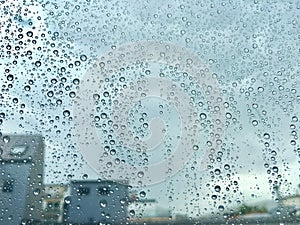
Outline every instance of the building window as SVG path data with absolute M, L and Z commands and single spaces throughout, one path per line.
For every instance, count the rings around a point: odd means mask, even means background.
M 16 146 L 12 148 L 10 152 L 11 155 L 23 155 L 25 154 L 27 150 L 27 146 Z
M 8 180 L 4 181 L 2 188 L 2 192 L 12 192 L 13 190 L 14 184 L 14 180 Z
M 77 191 L 77 195 L 83 196 L 84 195 L 88 195 L 90 192 L 90 188 L 86 187 L 79 187 Z
M 106 195 L 110 194 L 111 191 L 110 191 L 109 187 L 105 186 L 100 187 L 98 189 L 98 193 L 101 195 Z

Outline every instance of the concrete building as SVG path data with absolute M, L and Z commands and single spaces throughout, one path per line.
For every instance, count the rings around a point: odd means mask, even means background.
M 46 197 L 43 200 L 42 205 L 43 217 L 43 221 L 47 222 L 51 222 L 60 223 L 63 221 L 63 211 L 64 199 L 67 195 L 68 187 L 65 185 L 45 185 L 45 193 Z
M 0 196 L 0 224 L 11 225 L 21 224 L 21 222 L 38 218 L 42 218 L 41 210 L 41 199 L 44 198 L 43 191 L 43 173 L 44 151 L 43 137 L 36 135 L 0 135 L 0 189 L 1 187 Z
M 300 216 L 300 195 L 290 195 L 292 196 L 288 196 L 281 199 L 281 202 L 284 207 L 289 207 L 293 214 L 297 216 Z
M 70 185 L 70 196 L 66 197 L 64 206 L 65 214 L 64 221 L 71 223 L 104 223 L 121 224 L 125 223 L 127 215 L 128 191 L 128 186 L 126 182 L 102 181 L 72 181 Z

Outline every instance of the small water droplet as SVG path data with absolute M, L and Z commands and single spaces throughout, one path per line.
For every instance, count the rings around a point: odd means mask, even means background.
M 200 116 L 201 119 L 206 119 L 207 117 L 208 116 L 204 113 L 201 113 Z
M 218 185 L 217 184 L 214 188 L 214 189 L 216 192 L 220 192 L 221 191 L 221 187 Z
M 145 191 L 141 191 L 139 194 L 140 194 L 140 197 L 144 198 L 146 196 L 146 192 Z
M 40 194 L 40 190 L 41 189 L 37 188 L 35 190 L 34 188 L 33 194 L 36 196 Z
M 129 213 L 130 216 L 134 216 L 135 215 L 135 211 L 134 210 L 130 210 Z
M 107 205 L 107 201 L 105 200 L 101 200 L 100 202 L 100 206 L 101 208 L 105 208 Z
M 81 81 L 77 78 L 76 77 L 73 81 L 73 84 L 78 85 L 80 82 Z
M 36 61 L 35 64 L 38 68 L 39 67 L 41 66 L 41 62 L 40 61 Z
M 9 143 L 10 141 L 10 137 L 8 136 L 4 136 L 3 139 L 4 144 L 5 143 Z
M 252 123 L 253 126 L 257 126 L 258 125 L 258 121 L 257 120 L 253 120 Z
M 224 167 L 225 171 L 226 170 L 230 169 L 230 165 L 229 164 L 225 164 Z
M 70 116 L 70 111 L 68 110 L 64 110 L 63 113 L 64 116 L 66 117 Z
M 218 207 L 219 211 L 224 211 L 224 207 L 225 206 L 221 205 Z
M 139 171 L 137 175 L 140 179 L 141 178 L 144 176 L 144 172 L 143 171 Z
M 10 81 L 12 81 L 14 78 L 14 76 L 10 74 L 7 76 L 7 80 Z
M 64 200 L 65 205 L 66 204 L 70 204 L 71 203 L 71 199 L 68 195 Z
M 85 55 L 81 55 L 80 58 L 81 61 L 86 61 L 87 60 L 87 56 Z
M 49 91 L 47 94 L 48 97 L 53 97 L 54 93 L 53 91 Z

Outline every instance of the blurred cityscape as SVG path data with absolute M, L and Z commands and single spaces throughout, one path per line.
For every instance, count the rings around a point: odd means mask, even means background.
M 1 190 L 0 195 L 0 224 L 6 225 L 27 224 L 144 224 L 223 224 L 228 222 L 235 223 L 260 224 L 274 224 L 280 222 L 287 224 L 300 224 L 300 192 L 292 196 L 281 196 L 280 191 L 280 187 L 276 187 L 277 202 L 261 202 L 256 205 L 249 205 L 243 204 L 234 210 L 220 214 L 216 214 L 197 218 L 190 218 L 185 215 L 173 215 L 170 211 L 159 205 L 156 199 L 139 198 L 135 193 L 132 193 L 128 181 L 122 180 L 115 181 L 107 180 L 72 180 L 69 184 L 53 185 L 44 184 L 43 178 L 44 172 L 44 147 L 43 137 L 38 135 L 6 135 L 2 134 L 0 140 L 0 151 L 1 171 L 0 186 Z M 143 205 L 144 211 L 151 210 L 155 213 L 145 216 L 137 216 L 135 212 L 130 209 L 130 205 Z

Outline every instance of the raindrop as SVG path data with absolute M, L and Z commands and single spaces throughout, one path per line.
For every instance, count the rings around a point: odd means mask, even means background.
M 51 83 L 54 84 L 58 83 L 57 82 L 57 79 L 53 78 L 52 80 L 51 78 Z
M 14 78 L 14 76 L 10 74 L 7 76 L 7 80 L 10 81 L 12 81 Z
M 130 216 L 134 216 L 135 215 L 135 211 L 134 210 L 130 210 L 129 213 Z
M 78 78 L 76 78 L 73 80 L 73 84 L 78 85 L 79 85 L 80 81 Z
M 216 175 L 220 175 L 221 172 L 220 169 L 215 169 L 215 173 Z
M 218 199 L 217 198 L 217 195 L 213 195 L 210 197 L 214 200 Z
M 104 97 L 109 97 L 109 92 L 105 91 L 103 94 Z
M 140 179 L 141 178 L 144 176 L 144 172 L 143 171 L 139 171 L 137 175 Z
M 48 97 L 53 97 L 54 93 L 53 91 L 49 91 L 47 94 Z
M 263 92 L 264 90 L 264 88 L 262 87 L 258 87 L 258 89 L 257 89 L 259 93 Z
M 31 89 L 29 85 L 26 85 L 24 88 L 25 91 L 30 91 Z
M 100 117 L 103 119 L 106 119 L 107 118 L 107 114 L 105 113 L 101 113 Z
M 278 167 L 274 166 L 273 169 L 273 170 L 276 174 L 278 171 Z
M 64 116 L 66 117 L 70 116 L 70 111 L 68 110 L 64 110 L 63 113 Z
M 8 136 L 4 136 L 3 139 L 4 144 L 5 143 L 9 143 L 10 141 L 10 137 Z
M 100 206 L 101 208 L 105 208 L 107 205 L 107 201 L 105 200 L 101 200 L 100 202 Z
M 193 145 L 193 150 L 197 151 L 198 149 L 199 151 L 199 146 L 197 145 Z
M 100 99 L 100 95 L 98 94 L 94 94 L 93 97 L 94 100 L 99 100 Z
M 229 119 L 233 118 L 232 117 L 231 113 L 226 112 L 228 113 L 226 113 L 226 118 Z
M 258 121 L 257 120 L 253 120 L 252 123 L 253 126 L 257 126 L 258 125 Z
M 33 194 L 36 196 L 40 194 L 40 190 L 41 189 L 37 188 L 35 190 L 34 188 Z
M 41 66 L 41 62 L 40 61 L 36 61 L 35 64 L 38 68 L 39 67 Z
M 225 206 L 221 205 L 218 207 L 219 211 L 224 211 L 224 207 Z
M 146 192 L 144 191 L 142 191 L 139 193 L 140 197 L 144 198 L 146 196 Z
M 28 37 L 32 37 L 33 36 L 33 32 L 31 31 L 29 31 L 26 33 Z
M 225 164 L 224 167 L 225 170 L 229 170 L 230 169 L 230 165 L 229 164 Z
M 220 192 L 221 191 L 221 187 L 218 185 L 217 184 L 214 188 L 214 189 L 216 192 Z
M 264 139 L 269 139 L 270 137 L 271 136 L 267 133 L 264 133 L 263 137 L 264 135 Z
M 73 98 L 76 96 L 75 91 L 74 93 L 73 91 L 69 93 L 69 95 L 72 99 Z
M 86 61 L 87 60 L 87 56 L 85 55 L 81 55 L 80 58 L 81 61 Z
M 201 119 L 206 119 L 207 117 L 208 116 L 204 113 L 201 113 L 200 116 Z
M 68 195 L 64 200 L 64 203 L 68 205 L 71 203 L 71 199 Z

